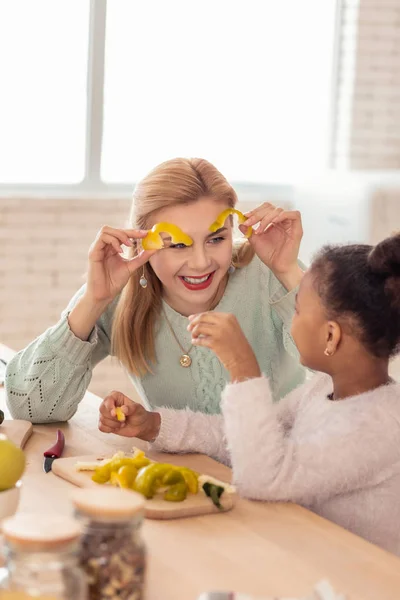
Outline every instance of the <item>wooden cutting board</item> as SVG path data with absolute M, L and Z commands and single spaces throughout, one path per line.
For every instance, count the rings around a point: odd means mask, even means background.
M 32 433 L 33 429 L 32 423 L 24 420 L 4 420 L 0 427 L 0 433 L 4 434 L 9 439 L 16 445 L 21 448 L 23 448 L 30 437 Z
M 165 501 L 161 498 L 154 498 L 145 502 L 145 517 L 151 519 L 171 519 L 210 514 L 217 514 L 225 511 L 229 511 L 233 506 L 235 501 L 235 495 L 224 492 L 221 500 L 223 505 L 223 510 L 218 509 L 201 490 L 197 495 L 189 495 L 183 502 L 169 502 Z M 55 460 L 52 465 L 52 473 L 62 478 L 79 487 L 95 487 L 99 485 L 91 480 L 92 471 L 77 471 L 75 466 L 78 461 L 95 461 L 105 457 L 100 457 L 92 455 L 85 456 L 62 458 Z M 168 457 L 168 462 L 173 463 L 173 457 Z M 214 462 L 210 457 L 209 461 Z

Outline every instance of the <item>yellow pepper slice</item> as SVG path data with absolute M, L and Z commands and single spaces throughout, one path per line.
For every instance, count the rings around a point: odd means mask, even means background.
M 186 467 L 177 467 L 176 469 L 183 477 L 188 489 L 191 494 L 198 494 L 198 478 L 199 474 L 193 470 Z
M 97 483 L 102 484 L 104 484 L 108 482 L 110 478 L 111 472 L 111 470 L 110 463 L 107 464 L 96 468 L 94 473 L 92 476 L 92 480 Z
M 117 420 L 121 422 L 123 422 L 126 420 L 126 416 L 124 412 L 123 412 L 121 407 L 117 407 L 115 410 Z
M 239 223 L 244 223 L 247 219 L 244 214 L 240 211 L 236 209 L 232 208 L 228 208 L 223 211 L 209 228 L 210 232 L 214 232 L 223 227 L 226 220 L 229 215 L 236 214 L 238 217 Z M 253 229 L 250 225 L 247 229 L 245 236 L 248 238 L 250 237 L 253 231 Z
M 171 469 L 171 465 L 160 463 L 154 463 L 140 469 L 132 488 L 143 495 L 148 499 L 152 498 L 162 483 L 163 478 Z
M 130 489 L 133 484 L 138 472 L 136 468 L 132 465 L 124 465 L 116 472 L 111 473 L 110 481 L 111 485 L 115 485 L 122 488 Z
M 187 495 L 187 490 L 188 490 L 187 486 L 185 482 L 181 483 L 177 483 L 170 486 L 168 490 L 165 491 L 164 496 L 164 500 L 174 502 L 180 502 L 186 499 Z
M 135 467 L 138 471 L 139 470 L 144 467 L 149 465 L 153 463 L 152 462 L 151 460 L 145 456 L 138 456 L 131 459 L 132 463 Z
M 166 472 L 161 481 L 162 485 L 174 485 L 178 483 L 185 483 L 185 481 L 183 475 L 176 469 L 170 466 L 170 470 Z
M 162 222 L 153 226 L 151 230 L 142 241 L 142 247 L 146 250 L 164 249 L 164 242 L 160 234 L 165 233 L 171 235 L 171 244 L 183 244 L 190 247 L 194 241 L 177 226 L 166 222 Z

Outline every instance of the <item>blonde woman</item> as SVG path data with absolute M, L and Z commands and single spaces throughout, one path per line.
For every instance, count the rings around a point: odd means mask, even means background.
M 191 335 L 187 330 L 188 316 L 206 311 L 228 312 L 235 315 L 253 349 L 262 370 L 270 380 L 275 399 L 279 399 L 304 380 L 304 372 L 289 332 L 295 304 L 295 293 L 303 273 L 298 264 L 298 254 L 302 233 L 301 220 L 298 211 L 288 211 L 266 204 L 247 214 L 245 226 L 252 225 L 257 229 L 248 242 L 244 237 L 240 244 L 233 244 L 232 218 L 228 218 L 218 231 L 211 233 L 210 226 L 225 209 L 235 206 L 237 198 L 232 187 L 218 170 L 206 160 L 177 158 L 157 166 L 135 188 L 129 229 L 101 228 L 90 248 L 87 282 L 72 299 L 59 321 L 13 358 L 8 365 L 6 381 L 7 400 L 12 416 L 36 422 L 66 421 L 73 416 L 89 385 L 93 368 L 109 354 L 116 356 L 128 372 L 146 407 L 150 410 L 165 406 L 177 409 L 188 408 L 208 414 L 220 414 L 220 396 L 229 378 L 227 369 L 209 349 L 191 345 Z M 193 239 L 193 245 L 176 244 L 158 251 L 138 251 L 139 242 L 156 223 L 173 223 Z M 106 432 L 116 431 L 115 402 L 112 395 L 101 407 L 100 428 Z M 131 258 L 122 257 L 122 244 L 131 248 Z M 144 439 L 152 439 L 155 433 L 150 426 L 148 431 L 140 433 Z

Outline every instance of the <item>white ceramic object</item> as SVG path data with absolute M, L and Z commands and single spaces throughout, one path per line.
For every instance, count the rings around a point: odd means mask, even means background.
M 0 491 L 0 527 L 1 523 L 5 518 L 13 516 L 17 511 L 20 499 L 20 495 L 21 481 L 18 481 L 15 486 L 7 490 Z

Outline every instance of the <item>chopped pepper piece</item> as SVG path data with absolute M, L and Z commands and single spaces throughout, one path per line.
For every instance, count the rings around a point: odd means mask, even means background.
M 209 228 L 210 232 L 214 232 L 223 227 L 226 220 L 228 216 L 235 213 L 238 217 L 240 223 L 244 223 L 247 219 L 244 214 L 240 211 L 236 209 L 232 208 L 228 208 L 223 211 Z M 248 238 L 250 237 L 253 231 L 253 229 L 250 225 L 247 229 L 245 236 Z
M 111 472 L 110 481 L 111 485 L 115 485 L 121 488 L 125 488 L 130 489 L 137 475 L 137 469 L 132 465 L 124 465 L 117 472 L 115 471 Z
M 121 407 L 117 407 L 115 410 L 117 420 L 121 422 L 123 422 L 126 420 L 126 416 L 124 412 L 123 412 Z
M 160 234 L 165 233 L 170 235 L 172 244 L 183 244 L 190 247 L 194 241 L 177 226 L 169 223 L 162 222 L 155 225 L 142 240 L 142 247 L 146 250 L 150 250 L 161 249 L 165 247 L 164 242 Z
M 171 465 L 160 463 L 154 463 L 140 469 L 132 488 L 149 499 L 153 498 L 153 497 L 161 483 L 164 476 L 171 471 Z
M 198 478 L 199 474 L 193 470 L 189 468 L 185 467 L 177 467 L 176 470 L 182 475 L 187 486 L 188 490 L 191 494 L 198 494 Z
M 108 464 L 96 468 L 94 473 L 92 476 L 92 480 L 97 483 L 102 484 L 106 483 L 109 481 L 111 474 L 111 470 L 110 463 L 106 463 Z
M 170 471 L 166 472 L 162 479 L 162 485 L 174 485 L 180 483 L 185 483 L 185 480 L 182 474 L 176 469 L 172 467 L 170 467 Z
M 202 487 L 206 495 L 211 499 L 213 503 L 217 508 L 221 509 L 223 508 L 220 502 L 220 498 L 224 491 L 224 488 L 210 482 L 206 482 Z
M 168 490 L 165 491 L 164 496 L 164 500 L 174 502 L 180 502 L 186 499 L 188 490 L 187 486 L 185 482 L 181 482 L 170 486 Z

